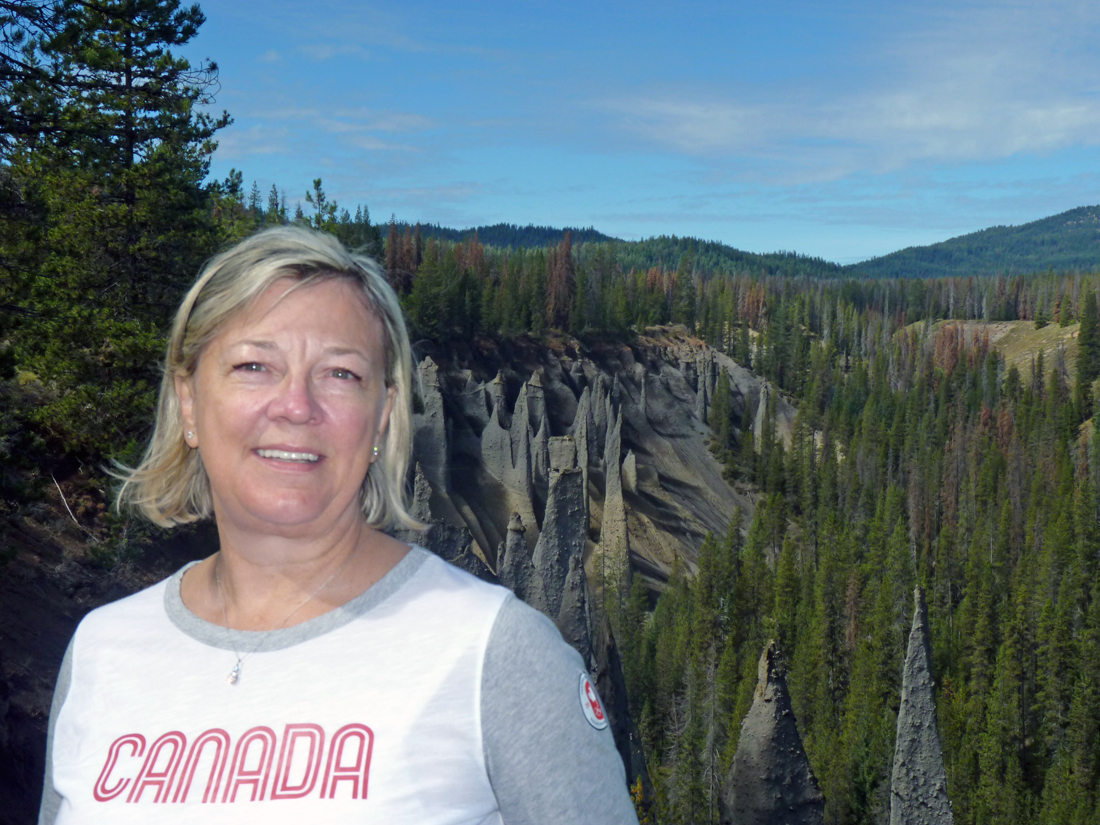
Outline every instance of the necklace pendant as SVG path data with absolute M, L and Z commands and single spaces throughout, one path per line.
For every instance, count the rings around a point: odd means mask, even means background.
M 240 661 L 233 668 L 226 678 L 227 683 L 231 685 L 236 684 L 239 678 L 240 670 Z

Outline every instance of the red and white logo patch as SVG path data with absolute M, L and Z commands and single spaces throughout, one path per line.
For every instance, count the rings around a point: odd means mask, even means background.
M 579 683 L 579 696 L 582 709 L 586 719 L 593 728 L 600 730 L 607 728 L 609 723 L 602 703 L 587 673 L 581 672 Z

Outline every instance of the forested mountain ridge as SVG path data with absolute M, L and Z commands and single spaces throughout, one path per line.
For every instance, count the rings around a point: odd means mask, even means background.
M 397 236 L 418 233 L 424 240 L 431 238 L 452 242 L 467 242 L 474 238 L 484 246 L 500 249 L 529 250 L 559 245 L 567 233 L 579 259 L 583 261 L 609 250 L 620 267 L 640 269 L 660 268 L 675 269 L 685 261 L 690 269 L 703 273 L 734 273 L 747 272 L 764 275 L 835 277 L 841 273 L 841 266 L 821 259 L 792 252 L 758 253 L 746 252 L 719 242 L 683 237 L 661 235 L 638 241 L 628 241 L 606 235 L 590 227 L 586 229 L 541 227 L 500 224 L 457 230 L 429 224 L 414 225 L 394 220 L 390 223 Z
M 602 243 L 620 240 L 597 231 L 593 227 L 583 228 L 570 227 L 558 228 L 530 225 L 524 226 L 502 223 L 465 229 L 453 229 L 434 224 L 419 224 L 423 237 L 453 242 L 460 242 L 476 235 L 481 243 L 490 246 L 504 248 L 532 248 L 558 244 L 566 232 L 570 232 L 575 243 L 590 242 Z M 414 229 L 414 225 L 399 221 L 395 221 L 396 228 L 399 233 Z
M 1100 261 L 1100 206 L 1083 206 L 1063 213 L 1017 226 L 996 226 L 927 246 L 909 248 L 844 267 L 843 274 L 848 277 L 949 277 L 1004 274 L 1015 275 L 1043 271 L 1047 269 L 1093 271 Z
M 626 241 L 589 229 L 539 227 L 502 224 L 459 230 L 433 225 L 421 225 L 422 236 L 461 243 L 475 236 L 483 245 L 500 248 L 527 249 L 557 245 L 568 231 L 582 261 L 596 244 L 610 244 L 620 266 L 647 269 L 655 266 L 674 269 L 686 257 L 698 271 L 825 278 L 902 277 L 912 278 L 987 275 L 1018 275 L 1051 270 L 1092 270 L 1100 259 L 1100 206 L 1086 206 L 1018 226 L 996 226 L 934 244 L 909 248 L 846 266 L 793 252 L 749 253 L 719 242 L 664 235 L 637 241 Z M 399 235 L 414 226 L 396 221 Z

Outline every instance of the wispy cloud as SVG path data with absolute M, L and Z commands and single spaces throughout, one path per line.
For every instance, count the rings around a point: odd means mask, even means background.
M 351 57 L 366 58 L 368 54 L 367 50 L 358 44 L 338 43 L 318 43 L 298 46 L 297 51 L 309 58 L 318 61 L 325 61 L 339 57 Z
M 1073 1 L 1038 4 L 980 4 L 926 18 L 923 29 L 896 35 L 876 53 L 862 57 L 875 67 L 860 84 L 841 93 L 813 88 L 811 80 L 803 77 L 780 91 L 741 86 L 737 96 L 701 95 L 693 89 L 663 90 L 597 103 L 623 130 L 686 154 L 724 160 L 732 156 L 767 161 L 764 174 L 793 180 L 834 179 L 862 170 L 882 173 L 922 162 L 947 163 L 999 159 L 1022 153 L 1046 153 L 1070 147 L 1100 145 L 1100 92 L 1095 81 L 1100 65 L 1097 53 L 1085 47 L 1098 35 L 1100 16 L 1093 8 Z
M 245 157 L 248 153 L 267 154 L 285 149 L 292 134 L 295 142 L 317 143 L 319 135 L 334 139 L 351 151 L 414 153 L 421 149 L 410 140 L 434 128 L 433 120 L 418 114 L 395 111 L 379 111 L 366 108 L 342 108 L 330 112 L 319 108 L 290 105 L 244 111 L 248 121 L 253 124 L 246 130 L 231 128 L 223 138 L 221 151 L 227 157 Z M 395 140 L 395 136 L 404 136 L 404 140 Z
M 218 139 L 219 144 L 218 153 L 220 159 L 238 163 L 257 155 L 276 155 L 284 153 L 289 149 L 289 143 L 286 130 L 278 130 L 257 126 L 244 129 L 233 127 L 219 134 Z
M 412 152 L 417 151 L 416 147 L 409 145 L 384 141 L 376 137 L 369 135 L 354 135 L 347 140 L 348 144 L 355 147 L 366 151 L 407 152 Z

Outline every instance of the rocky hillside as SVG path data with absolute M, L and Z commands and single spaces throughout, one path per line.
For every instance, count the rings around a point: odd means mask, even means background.
M 658 589 L 677 558 L 691 566 L 706 531 L 724 532 L 735 507 L 752 514 L 753 493 L 730 487 L 708 448 L 707 411 L 722 369 L 729 374 L 735 415 L 741 427 L 759 436 L 769 392 L 777 395 L 777 432 L 788 442 L 795 411 L 768 383 L 722 354 L 674 329 L 657 329 L 634 346 L 609 347 L 580 354 L 572 341 L 553 346 L 426 354 L 419 366 L 423 410 L 417 414 L 414 456 L 422 481 L 417 496 L 426 496 L 431 518 L 448 527 L 489 569 L 500 569 L 500 548 L 507 546 L 509 527 L 522 525 L 525 547 L 533 553 L 544 527 L 555 460 L 573 464 L 581 473 L 587 538 L 585 560 L 590 575 L 605 580 L 613 558 L 626 561 Z

